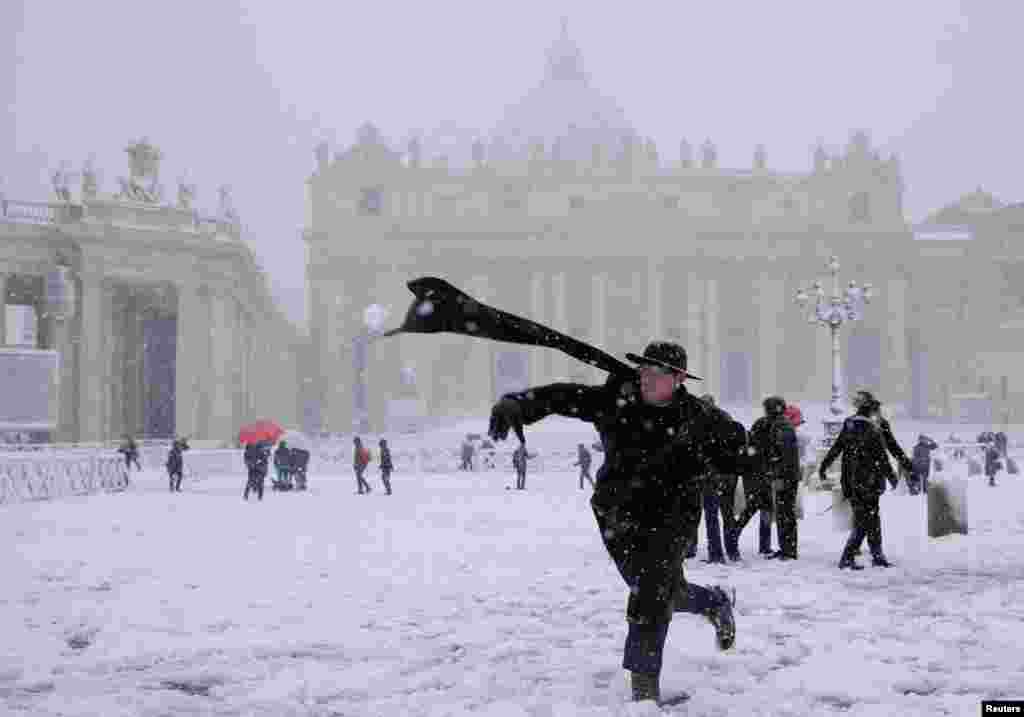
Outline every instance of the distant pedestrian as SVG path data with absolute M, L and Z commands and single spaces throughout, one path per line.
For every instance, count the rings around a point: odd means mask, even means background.
M 392 490 L 390 481 L 390 477 L 393 470 L 393 465 L 391 453 L 386 439 L 380 439 L 379 443 L 380 453 L 380 463 L 381 479 L 386 491 L 386 495 L 392 495 Z
M 139 451 L 137 443 L 129 436 L 125 436 L 123 441 L 117 452 L 124 454 L 126 469 L 130 471 L 132 463 L 136 466 L 136 471 L 142 471 L 139 459 Z
M 578 460 L 572 465 L 580 467 L 579 484 L 580 491 L 584 488 L 584 480 L 588 481 L 592 488 L 595 486 L 593 478 L 591 477 L 590 470 L 592 459 L 591 455 L 583 443 L 578 443 Z
M 524 444 L 520 444 L 515 450 L 512 457 L 513 467 L 516 473 L 516 489 L 521 490 L 525 490 L 525 486 L 528 454 Z
M 925 434 L 920 434 L 917 443 L 914 447 L 911 461 L 917 480 L 911 480 L 908 485 L 911 494 L 922 492 L 927 493 L 932 460 L 931 453 L 938 448 L 938 444 Z
M 371 488 L 364 476 L 366 469 L 370 462 L 370 454 L 368 449 L 364 447 L 360 437 L 356 436 L 353 440 L 354 445 L 353 458 L 353 467 L 357 480 L 357 493 L 361 495 L 365 493 L 367 494 L 371 492 Z
M 267 474 L 270 455 L 269 445 L 262 442 L 252 442 L 245 445 L 243 457 L 248 472 L 248 476 L 243 498 L 247 500 L 250 492 L 255 492 L 260 502 L 263 498 L 265 479 Z
M 183 475 L 183 450 L 187 449 L 187 444 L 175 438 L 169 451 L 166 463 L 166 468 L 168 472 L 170 492 L 181 492 L 181 486 Z
M 273 486 L 274 490 L 291 490 L 292 486 L 292 481 L 291 477 L 292 469 L 292 459 L 291 452 L 285 441 L 281 441 L 278 446 L 273 455 L 273 461 L 276 474 L 276 479 Z
M 473 470 L 473 460 L 475 453 L 475 449 L 474 445 L 467 435 L 467 437 L 461 445 L 461 459 L 460 470 L 471 471 Z

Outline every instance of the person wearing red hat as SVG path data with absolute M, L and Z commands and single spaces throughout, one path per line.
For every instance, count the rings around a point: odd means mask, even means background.
M 522 428 L 555 413 L 593 423 L 600 435 L 606 459 L 598 472 L 591 503 L 604 545 L 630 591 L 626 611 L 628 627 L 622 666 L 629 672 L 633 700 L 660 700 L 660 676 L 664 646 L 673 612 L 686 612 L 705 616 L 715 628 L 719 649 L 730 649 L 736 637 L 732 601 L 722 586 L 707 587 L 686 582 L 681 567 L 688 529 L 700 516 L 700 479 L 710 469 L 729 474 L 742 473 L 744 435 L 736 437 L 734 425 L 686 390 L 684 380 L 700 378 L 688 371 L 686 350 L 676 343 L 657 341 L 649 344 L 642 355 L 625 354 L 639 368 L 612 373 L 603 386 L 591 386 L 573 383 L 556 383 L 504 395 L 492 410 L 489 434 L 496 440 L 504 440 L 512 429 L 523 439 Z

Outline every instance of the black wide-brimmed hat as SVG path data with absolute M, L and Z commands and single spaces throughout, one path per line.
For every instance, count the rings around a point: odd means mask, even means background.
M 625 355 L 628 360 L 634 363 L 660 366 L 682 374 L 688 378 L 696 380 L 703 380 L 702 378 L 689 372 L 687 368 L 687 355 L 685 349 L 679 344 L 663 341 L 654 341 L 647 345 L 642 356 L 630 352 Z

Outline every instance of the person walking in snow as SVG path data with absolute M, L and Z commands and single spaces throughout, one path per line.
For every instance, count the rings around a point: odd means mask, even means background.
M 142 471 L 139 459 L 139 449 L 137 444 L 133 438 L 125 435 L 124 440 L 118 450 L 124 456 L 126 469 L 130 471 L 133 462 L 137 471 Z
M 734 530 L 727 533 L 726 546 L 730 553 L 739 554 L 739 540 L 743 530 L 756 511 L 774 511 L 778 535 L 779 551 L 768 553 L 765 557 L 786 560 L 797 560 L 797 524 L 795 506 L 800 477 L 799 459 L 796 435 L 792 424 L 785 414 L 786 402 L 779 396 L 770 396 L 763 401 L 764 415 L 755 422 L 750 431 L 750 448 L 758 459 L 758 466 L 755 489 L 748 497 L 745 509 L 737 518 Z M 770 525 L 766 542 L 762 533 L 761 547 L 763 552 L 770 542 Z
M 735 493 L 738 477 L 735 473 L 727 473 L 711 470 L 706 477 L 703 489 L 703 510 L 707 540 L 707 559 L 703 562 L 710 563 L 724 564 L 727 553 L 730 560 L 737 561 L 741 558 L 737 552 L 723 550 L 722 529 L 723 525 L 727 537 L 735 528 Z M 717 406 L 712 394 L 704 394 L 700 399 L 713 411 L 718 412 L 720 421 L 731 425 L 733 435 L 728 439 L 739 448 L 745 448 L 746 438 L 746 431 L 742 424 L 734 420 L 730 414 Z M 696 543 L 696 529 L 691 532 L 691 540 Z M 721 514 L 721 524 L 718 518 Z
M 357 483 L 357 494 L 371 493 L 371 488 L 368 482 L 364 479 L 364 474 L 370 462 L 370 457 L 369 450 L 363 446 L 361 437 L 355 436 L 353 440 L 354 447 L 353 454 L 353 468 L 356 475 Z
M 262 501 L 266 476 L 269 462 L 269 446 L 260 441 L 246 444 L 243 455 L 243 459 L 247 468 L 248 476 L 242 499 L 247 500 L 250 492 L 255 492 L 259 501 Z
M 475 452 L 474 444 L 467 437 L 462 444 L 461 449 L 461 459 L 460 470 L 469 471 L 473 471 L 473 460 Z
M 938 449 L 938 444 L 925 434 L 920 434 L 917 443 L 914 447 L 911 460 L 917 480 L 911 481 L 909 485 L 910 493 L 915 494 L 922 492 L 927 494 L 932 460 L 931 455 L 934 450 Z
M 183 440 L 175 439 L 173 442 L 166 461 L 166 467 L 168 474 L 170 492 L 181 492 L 181 485 L 183 474 L 183 450 L 187 449 L 187 445 Z
M 524 444 L 522 444 L 513 451 L 512 459 L 513 467 L 516 473 L 516 490 L 525 490 L 528 455 Z
M 881 403 L 869 391 L 859 391 L 854 398 L 856 413 L 845 420 L 839 435 L 824 458 L 819 469 L 819 475 L 824 482 L 828 467 L 841 455 L 841 486 L 843 497 L 851 503 L 854 525 L 840 558 L 839 569 L 863 570 L 854 558 L 866 537 L 873 557 L 872 564 L 877 567 L 892 567 L 883 552 L 879 501 L 887 480 L 893 489 L 898 483 L 887 453 L 895 458 L 902 469 L 913 476 L 914 468 L 894 437 L 889 422 L 881 416 Z
M 504 440 L 511 429 L 521 436 L 523 427 L 555 414 L 594 423 L 600 435 L 606 458 L 598 473 L 591 503 L 602 540 L 629 590 L 626 617 L 629 624 L 622 665 L 629 673 L 633 700 L 659 700 L 663 650 L 673 612 L 686 612 L 703 616 L 715 627 L 719 649 L 729 649 L 736 639 L 732 602 L 722 586 L 706 587 L 686 582 L 681 568 L 685 539 L 700 503 L 698 479 L 712 468 L 721 472 L 739 473 L 740 450 L 726 440 L 732 428 L 705 404 L 687 392 L 683 384 L 686 378 L 699 378 L 687 372 L 687 355 L 682 345 L 659 341 L 648 344 L 642 356 L 627 353 L 626 358 L 639 366 L 631 371 L 611 374 L 603 386 L 592 386 L 574 383 L 556 383 L 504 395 L 492 410 L 489 433 L 496 440 Z
M 989 432 L 985 435 L 986 440 L 983 442 L 984 458 L 984 465 L 985 473 L 989 480 L 989 486 L 996 486 L 995 477 L 998 471 L 1002 469 L 1001 455 L 993 433 Z
M 591 487 L 594 488 L 594 481 L 590 474 L 590 470 L 592 459 L 591 455 L 583 443 L 578 443 L 578 456 L 577 460 L 573 465 L 575 468 L 577 465 L 580 469 L 579 482 L 579 488 L 581 491 L 584 487 L 584 480 L 588 481 Z
M 393 470 L 393 465 L 391 453 L 386 439 L 379 439 L 380 459 L 380 463 L 381 479 L 386 491 L 386 495 L 392 495 L 392 490 L 390 481 L 390 477 Z
M 277 490 L 290 490 L 292 487 L 292 482 L 291 475 L 292 471 L 291 460 L 291 453 L 285 441 L 280 441 L 273 455 L 273 461 L 276 474 L 276 479 L 274 482 L 273 488 Z

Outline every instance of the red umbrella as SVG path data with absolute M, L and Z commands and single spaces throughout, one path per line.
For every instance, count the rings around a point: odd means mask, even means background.
M 243 426 L 240 430 L 238 438 L 240 443 L 245 444 L 263 441 L 276 442 L 278 438 L 284 434 L 284 430 L 279 425 L 272 421 L 268 420 L 261 420 Z

